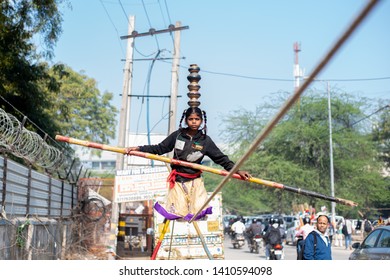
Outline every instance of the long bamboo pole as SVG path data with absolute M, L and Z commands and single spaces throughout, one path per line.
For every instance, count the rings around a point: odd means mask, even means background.
M 357 206 L 357 203 L 352 201 L 340 198 L 329 196 L 306 190 L 299 188 L 289 186 L 279 183 L 253 177 L 247 180 L 247 181 L 261 185 L 288 191 L 307 196 L 321 199 L 334 202 L 345 205 L 352 206 Z M 133 151 L 128 154 L 131 155 L 145 158 L 164 162 L 176 165 L 186 166 L 191 168 L 204 171 L 223 176 L 227 176 L 229 173 L 228 171 L 217 169 L 202 165 L 179 160 L 157 155 L 153 154 L 136 151 Z M 79 145 L 87 147 L 105 150 L 115 152 L 126 154 L 127 153 L 126 148 L 116 147 L 92 142 L 80 140 L 74 138 L 58 135 L 54 138 L 58 141 Z M 231 177 L 235 179 L 243 180 L 239 174 L 235 173 Z
M 294 93 L 285 103 L 278 112 L 264 128 L 256 138 L 247 151 L 236 163 L 230 171 L 227 176 L 225 176 L 215 190 L 198 210 L 189 222 L 192 222 L 197 216 L 210 202 L 213 198 L 222 188 L 231 177 L 238 171 L 241 166 L 249 157 L 272 130 L 274 127 L 287 112 L 292 107 L 315 77 L 322 71 L 325 66 L 350 36 L 372 9 L 379 0 L 371 0 L 362 10 L 351 24 L 321 61 L 305 81 L 302 86 L 297 89 Z

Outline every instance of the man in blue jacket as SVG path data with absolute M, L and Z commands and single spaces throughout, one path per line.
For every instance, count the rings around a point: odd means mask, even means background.
M 331 244 L 328 237 L 326 233 L 329 223 L 329 218 L 325 215 L 319 215 L 317 218 L 317 229 L 313 230 L 305 239 L 303 256 L 305 260 L 332 260 L 331 249 Z

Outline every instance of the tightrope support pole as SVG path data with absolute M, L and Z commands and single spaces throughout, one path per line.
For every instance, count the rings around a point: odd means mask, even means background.
M 216 194 L 220 191 L 227 181 L 231 178 L 233 174 L 237 172 L 241 166 L 255 150 L 259 145 L 267 136 L 273 128 L 299 98 L 301 94 L 305 91 L 308 86 L 323 69 L 325 66 L 344 43 L 372 9 L 379 0 L 371 0 L 363 9 L 359 15 L 355 19 L 318 65 L 305 81 L 287 101 L 273 119 L 265 127 L 256 138 L 247 151 L 242 157 L 234 166 L 227 176 L 223 178 L 223 179 L 205 203 L 200 208 L 189 222 L 192 222 L 195 218 L 210 202 Z
M 173 236 L 174 230 L 175 220 L 173 220 L 172 226 L 172 230 L 170 238 L 170 243 L 168 257 L 168 261 L 170 258 L 170 256 L 172 248 Z
M 163 240 L 168 228 L 170 221 L 171 220 L 165 219 L 164 220 L 164 225 L 161 233 L 159 237 L 158 241 L 154 250 L 151 257 L 151 260 L 155 260 L 158 252 L 161 246 Z
M 198 225 L 197 221 L 194 221 L 193 224 L 195 228 L 195 229 L 197 232 L 201 241 L 203 247 L 209 259 L 209 260 L 213 260 L 213 256 L 212 255 L 208 249 L 206 242 L 202 234 Z

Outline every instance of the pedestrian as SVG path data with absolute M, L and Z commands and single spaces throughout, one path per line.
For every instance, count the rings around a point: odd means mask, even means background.
M 342 247 L 343 245 L 343 238 L 342 229 L 343 225 L 342 223 L 338 223 L 336 226 L 335 235 L 335 247 Z
M 332 222 L 330 222 L 328 228 L 328 234 L 331 246 L 333 243 L 333 237 L 335 234 L 335 229 Z
M 364 231 L 363 232 L 363 238 L 364 238 L 371 232 L 373 228 L 371 223 L 368 219 L 364 219 L 363 224 Z
M 206 155 L 217 164 L 221 165 L 225 170 L 229 171 L 234 167 L 234 162 L 218 148 L 211 138 L 207 135 L 206 112 L 197 107 L 190 107 L 183 112 L 180 122 L 179 129 L 172 133 L 160 143 L 156 145 L 147 145 L 135 147 L 127 147 L 127 155 L 132 151 L 138 151 L 161 155 L 173 151 L 173 159 L 200 164 Z M 192 219 L 194 214 L 197 213 L 207 200 L 208 197 L 200 170 L 172 163 L 171 166 L 172 170 L 168 177 L 168 192 L 165 206 L 158 202 L 154 205 L 155 210 L 169 220 L 181 219 L 182 218 L 187 221 Z M 208 206 L 199 213 L 196 220 L 212 213 L 212 207 Z M 245 171 L 236 171 L 245 180 L 251 179 L 251 175 Z M 186 127 L 181 127 L 184 119 Z
M 304 249 L 303 254 L 304 260 L 332 260 L 331 245 L 329 238 L 327 234 L 327 229 L 329 225 L 329 218 L 325 215 L 319 215 L 317 218 L 317 228 L 310 233 L 308 235 L 305 240 Z
M 297 252 L 297 259 L 299 259 L 300 253 L 303 247 L 304 241 L 309 233 L 314 230 L 314 226 L 311 225 L 311 221 L 309 217 L 307 216 L 302 219 L 302 222 L 304 224 L 300 227 L 296 234 L 296 236 L 298 239 L 296 248 Z
M 359 219 L 358 218 L 355 229 L 355 234 L 359 234 L 361 232 L 362 226 L 362 221 Z
M 345 240 L 345 247 L 346 251 L 348 249 L 352 250 L 352 223 L 350 219 L 348 218 L 345 219 L 345 224 L 343 225 L 342 232 L 344 236 Z
M 380 226 L 385 225 L 384 221 L 382 217 L 383 216 L 379 216 L 377 224 L 377 226 Z

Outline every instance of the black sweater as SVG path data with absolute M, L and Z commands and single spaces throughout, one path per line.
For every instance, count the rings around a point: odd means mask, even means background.
M 173 158 L 184 161 L 200 164 L 205 156 L 207 156 L 217 164 L 221 165 L 225 170 L 229 171 L 233 168 L 234 164 L 216 145 L 210 137 L 204 134 L 199 130 L 197 134 L 193 137 L 191 137 L 185 133 L 185 129 L 179 129 L 171 134 L 159 144 L 155 145 L 147 145 L 139 147 L 140 151 L 155 154 L 161 155 L 169 152 L 174 151 Z M 199 170 L 183 166 L 171 164 L 172 169 L 181 173 L 194 174 L 199 172 Z M 190 180 L 177 175 L 176 181 L 186 181 Z

